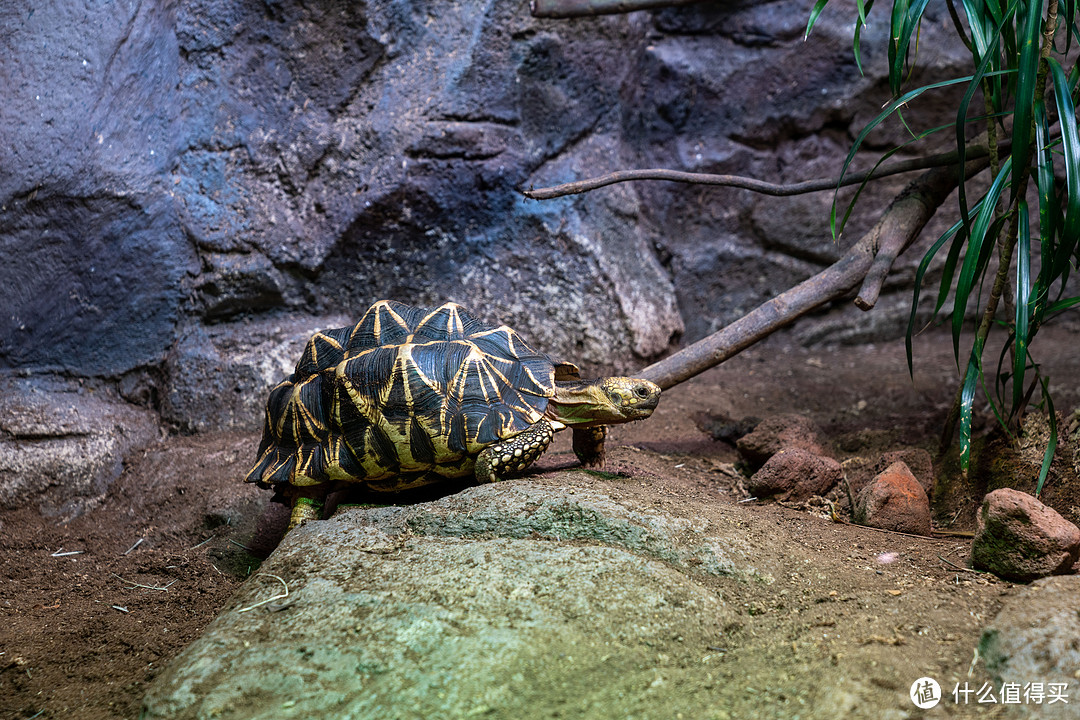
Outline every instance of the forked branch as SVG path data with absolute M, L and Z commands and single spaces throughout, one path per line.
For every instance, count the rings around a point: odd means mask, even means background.
M 832 300 L 842 297 L 864 282 L 857 305 L 865 310 L 872 306 L 894 259 L 910 245 L 941 204 L 957 186 L 959 178 L 955 167 L 937 167 L 926 172 L 911 182 L 884 212 L 874 227 L 854 244 L 837 262 L 816 275 L 770 300 L 726 327 L 641 371 L 638 376 L 651 380 L 666 389 L 686 380 L 724 361 L 811 311 Z M 985 157 L 968 163 L 965 175 L 970 176 L 984 169 L 987 163 Z

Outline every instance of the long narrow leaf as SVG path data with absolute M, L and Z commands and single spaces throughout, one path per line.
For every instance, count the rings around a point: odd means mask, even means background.
M 813 27 L 821 13 L 827 5 L 828 0 L 817 0 L 812 9 L 809 18 L 806 30 L 804 34 L 804 40 L 807 39 Z
M 1021 33 L 1017 39 L 1019 43 L 1019 59 L 1016 92 L 1014 107 L 1014 128 L 1011 151 L 1013 163 L 1012 197 L 1024 186 L 1020 181 L 1022 176 L 1027 173 L 1031 154 L 1031 128 L 1034 106 L 1039 60 L 1042 3 L 1034 0 L 1028 0 L 1025 15 L 1019 21 Z
M 839 180 L 837 186 L 837 193 L 842 186 L 842 182 L 851 164 L 866 138 L 873 130 L 898 109 L 921 95 L 926 91 L 968 82 L 973 78 L 969 76 L 926 85 L 908 92 L 891 102 L 872 120 L 864 127 L 856 137 L 842 166 Z M 850 213 L 850 207 L 838 229 L 836 218 L 836 196 L 834 192 L 834 200 L 833 207 L 830 217 L 830 226 L 834 240 L 839 236 Z
M 1065 162 L 1066 188 L 1064 223 L 1062 230 L 1063 245 L 1062 252 L 1068 255 L 1072 255 L 1080 235 L 1080 131 L 1078 131 L 1075 109 L 1070 92 L 1069 83 L 1061 66 L 1054 57 L 1047 60 L 1054 86 L 1056 106 L 1061 129 L 1062 149 Z
M 966 473 L 970 464 L 971 440 L 971 433 L 974 395 L 978 379 L 981 373 L 981 359 L 982 343 L 977 341 L 973 346 L 965 374 L 961 392 L 961 400 L 959 422 L 961 448 L 960 453 L 960 460 L 962 471 Z
M 1034 494 L 1036 498 L 1041 494 L 1055 453 L 1058 440 L 1058 430 L 1055 410 L 1048 386 L 1048 380 L 1042 379 L 1043 396 L 1046 400 L 1050 430 L 1050 437 L 1044 455 Z
M 986 72 L 989 61 L 994 55 L 989 53 L 980 63 L 975 74 L 971 76 L 968 88 L 965 93 L 958 108 L 956 121 L 957 149 L 959 155 L 958 168 L 964 168 L 966 161 L 966 125 L 969 105 L 983 78 L 997 73 Z M 966 228 L 970 222 L 970 217 L 968 212 L 965 181 L 958 184 L 958 196 L 961 218 Z
M 914 281 L 914 286 L 912 304 L 905 336 L 905 345 L 909 374 L 913 376 L 913 362 L 912 341 L 923 278 L 930 264 L 943 245 L 955 234 L 960 227 L 960 223 L 956 223 L 947 231 L 941 235 L 924 255 L 917 269 Z M 947 287 L 952 281 L 943 281 L 943 285 Z
M 1036 189 L 1039 201 L 1040 268 L 1031 291 L 1031 322 L 1035 330 L 1042 325 L 1047 311 L 1051 287 L 1060 274 L 1062 262 L 1057 251 L 1059 241 L 1058 230 L 1061 226 L 1061 211 L 1057 196 L 1052 149 L 1048 140 L 1049 130 L 1044 103 L 1040 100 L 1034 108 L 1034 120 L 1036 139 L 1034 153 Z M 1064 262 L 1066 267 L 1069 262 L 1066 255 Z
M 926 7 L 928 0 L 917 0 L 909 5 L 906 1 L 899 0 L 894 3 L 894 9 L 892 31 L 892 42 L 890 46 L 890 86 L 894 96 L 900 94 L 911 38 L 916 33 Z
M 1030 233 L 1028 223 L 1028 209 L 1025 200 L 1020 200 L 1017 244 L 1016 293 L 1014 328 L 1013 370 L 1012 379 L 1012 413 L 1019 412 L 1023 397 L 1023 381 L 1027 363 L 1028 347 L 1031 339 L 1029 322 L 1030 312 L 1029 306 L 1030 292 Z
M 994 222 L 994 210 L 1010 176 L 1011 160 L 1007 157 L 985 196 L 984 201 L 971 227 L 966 254 L 960 271 L 954 296 L 954 303 L 952 323 L 954 346 L 954 354 L 958 356 L 959 338 L 965 317 L 970 295 L 981 275 L 989 252 L 993 246 L 993 239 L 988 232 Z

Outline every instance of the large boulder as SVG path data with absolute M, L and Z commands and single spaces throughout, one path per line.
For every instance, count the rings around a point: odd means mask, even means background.
M 421 303 L 457 300 L 488 320 L 511 323 L 537 346 L 594 370 L 629 370 L 664 352 L 683 333 L 691 341 L 819 269 L 843 251 L 827 232 L 828 198 L 765 199 L 745 192 L 658 184 L 625 185 L 549 202 L 525 201 L 518 190 L 638 166 L 747 174 L 781 181 L 834 174 L 848 142 L 835 140 L 835 127 L 855 129 L 878 111 L 884 26 L 871 25 L 863 35 L 864 76 L 851 61 L 849 12 L 827 10 L 804 43 L 805 9 L 788 2 L 711 5 L 565 22 L 531 18 L 526 3 L 369 3 L 332 0 L 323 4 L 153 0 L 139 4 L 44 12 L 22 2 L 0 7 L 0 22 L 11 30 L 0 73 L 6 80 L 0 123 L 8 130 L 0 150 L 0 251 L 21 261 L 0 267 L 0 366 L 112 378 L 162 364 L 177 340 L 192 329 L 247 315 L 355 315 L 380 296 Z M 955 73 L 968 53 L 957 43 L 940 43 L 941 23 L 926 23 L 918 70 Z M 892 181 L 866 189 L 864 207 L 871 208 L 899 187 Z M 939 110 L 912 107 L 908 122 L 939 126 Z M 878 146 L 903 137 L 884 125 L 872 138 Z M 873 212 L 858 210 L 849 235 L 873 220 Z
M 979 645 L 979 653 L 988 671 L 992 674 L 997 690 L 1009 685 L 1017 689 L 1023 701 L 1012 705 L 1009 717 L 1036 718 L 1043 720 L 1064 720 L 1076 717 L 1076 670 L 1080 665 L 1080 632 L 1077 628 L 1077 598 L 1080 593 L 1080 576 L 1042 578 L 1025 587 L 1018 588 L 1007 596 L 1000 611 L 984 630 Z
M 356 509 L 294 529 L 209 628 L 155 680 L 144 701 L 142 718 L 198 718 L 219 715 L 235 718 L 320 717 L 464 717 L 489 714 L 534 718 L 554 713 L 585 717 L 683 713 L 685 717 L 708 717 L 716 693 L 697 678 L 710 661 L 710 650 L 740 615 L 699 577 L 715 571 L 716 542 L 690 523 L 625 505 L 601 493 L 517 481 L 468 490 L 457 496 L 409 508 Z M 737 543 L 723 575 L 764 579 L 746 565 Z

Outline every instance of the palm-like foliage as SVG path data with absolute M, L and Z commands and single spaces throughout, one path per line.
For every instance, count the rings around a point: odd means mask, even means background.
M 1010 431 L 1038 389 L 1050 414 L 1051 435 L 1035 494 L 1041 491 L 1056 445 L 1056 426 L 1048 386 L 1032 356 L 1031 344 L 1041 326 L 1051 317 L 1079 303 L 1067 290 L 1070 274 L 1080 259 L 1080 142 L 1074 100 L 1080 76 L 1076 65 L 1065 71 L 1073 40 L 1080 37 L 1073 0 L 961 0 L 963 14 L 948 0 L 958 39 L 971 50 L 972 75 L 904 91 L 905 81 L 916 58 L 920 25 L 928 0 L 894 0 L 888 54 L 890 87 L 895 100 L 857 137 L 844 168 L 845 172 L 868 131 L 926 91 L 950 84 L 968 84 L 953 124 L 962 173 L 970 123 L 980 119 L 987 131 L 976 142 L 990 148 L 992 177 L 988 190 L 970 198 L 966 181 L 960 182 L 956 224 L 933 244 L 918 268 L 907 338 L 908 363 L 911 368 L 912 340 L 923 278 L 934 258 L 946 251 L 934 312 L 939 314 L 951 294 L 953 302 L 950 316 L 955 356 L 962 379 L 957 403 L 961 442 L 961 464 L 966 472 L 970 458 L 971 420 L 976 391 L 981 384 L 1000 423 Z M 994 325 L 1006 328 L 1007 337 L 992 374 L 983 357 L 990 331 Z M 858 64 L 861 34 L 874 0 L 858 0 L 853 49 Z M 961 335 L 974 308 L 981 318 L 967 356 L 961 356 Z M 807 27 L 808 34 L 828 0 L 817 0 Z M 985 108 L 974 117 L 970 104 L 981 89 Z M 934 128 L 912 136 L 912 141 L 946 128 Z M 998 303 L 1004 296 L 1006 311 L 998 315 Z M 998 157 L 997 148 L 1007 142 L 1007 152 Z M 1037 213 L 1030 213 L 1029 203 L 1037 202 Z M 989 283 L 989 295 L 979 292 Z

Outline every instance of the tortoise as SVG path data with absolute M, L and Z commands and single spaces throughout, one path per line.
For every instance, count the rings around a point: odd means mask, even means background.
M 455 303 L 420 308 L 385 299 L 373 304 L 354 326 L 314 333 L 290 377 L 271 389 L 266 408 L 264 430 L 256 462 L 245 480 L 276 491 L 275 499 L 291 506 L 290 529 L 319 516 L 327 493 L 358 483 L 376 493 L 395 493 L 452 479 L 473 477 L 478 484 L 502 480 L 521 472 L 543 453 L 558 430 L 573 427 L 573 450 L 585 466 L 603 466 L 605 425 L 648 418 L 659 401 L 660 388 L 649 380 L 621 377 L 582 380 L 575 364 L 555 361 L 530 347 L 511 327 L 486 325 Z

